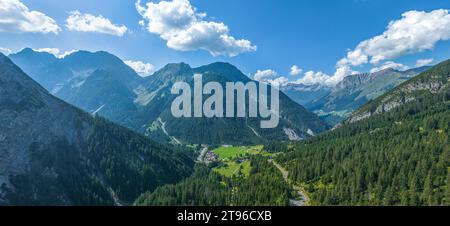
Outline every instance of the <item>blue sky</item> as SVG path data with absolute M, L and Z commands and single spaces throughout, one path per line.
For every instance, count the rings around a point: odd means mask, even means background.
M 106 50 L 125 60 L 149 62 L 159 68 L 170 62 L 187 62 L 193 66 L 197 66 L 219 61 L 229 62 L 237 66 L 246 74 L 253 74 L 259 70 L 272 70 L 267 75 L 273 78 L 283 76 L 292 81 L 301 78 L 305 72 L 312 70 L 310 74 L 315 79 L 323 75 L 331 77 L 335 74 L 338 61 L 347 57 L 347 51 L 356 51 L 359 43 L 382 34 L 386 31 L 390 21 L 400 20 L 403 13 L 413 10 L 429 13 L 438 9 L 450 9 L 450 1 L 436 0 L 314 0 L 307 1 L 295 0 L 190 0 L 189 4 L 196 9 L 195 14 L 204 13 L 208 14 L 194 16 L 198 21 L 223 23 L 230 31 L 223 33 L 237 40 L 245 40 L 250 43 L 239 44 L 239 54 L 214 56 L 209 51 L 195 46 L 209 46 L 215 49 L 219 44 L 205 44 L 206 41 L 218 41 L 214 39 L 202 39 L 202 43 L 180 44 L 171 38 L 162 38 L 161 35 L 169 35 L 168 31 L 150 32 L 147 27 L 152 18 L 147 18 L 139 13 L 135 6 L 135 1 L 121 1 L 99 0 L 91 1 L 61 0 L 20 0 L 31 11 L 38 11 L 53 19 L 60 29 L 57 34 L 52 33 L 12 31 L 10 27 L 2 29 L 0 22 L 0 47 L 16 51 L 26 47 L 37 48 L 57 48 L 63 51 L 84 49 L 92 51 Z M 437 32 L 437 39 L 431 40 L 432 48 L 410 47 L 376 63 L 358 63 L 350 60 L 344 65 L 352 68 L 347 73 L 368 71 L 391 61 L 404 66 L 414 67 L 419 59 L 432 59 L 434 63 L 450 58 L 450 43 L 446 35 L 450 28 Z M 125 26 L 128 30 L 121 35 L 69 30 L 66 26 L 66 20 L 72 11 L 79 11 L 81 15 L 88 13 L 94 16 L 102 16 L 118 27 Z M 297 75 L 289 75 L 292 65 L 296 65 L 304 71 Z M 177 47 L 167 47 L 168 40 L 176 42 Z M 446 20 L 449 18 L 443 15 L 435 21 Z M 146 1 L 142 0 L 141 5 L 147 10 Z M 365 53 L 372 60 L 375 54 Z M 145 26 L 138 25 L 141 20 L 145 21 Z M 194 48 L 187 51 L 180 51 L 184 48 Z M 448 28 L 448 22 L 443 24 Z

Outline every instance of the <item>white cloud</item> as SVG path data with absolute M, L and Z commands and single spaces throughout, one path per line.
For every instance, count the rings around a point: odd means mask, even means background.
M 386 61 L 388 62 L 384 62 L 381 66 L 377 67 L 375 67 L 369 72 L 373 73 L 386 69 L 391 68 L 396 70 L 403 71 L 409 69 L 409 67 L 400 63 L 398 63 L 391 61 Z
M 287 85 L 289 83 L 289 79 L 285 77 L 282 76 L 275 79 L 267 81 L 270 82 L 268 83 L 274 86 L 281 86 L 279 87 Z
M 327 84 L 329 79 L 331 77 L 325 74 L 326 73 L 320 72 L 309 71 L 305 73 L 303 77 L 295 82 L 295 83 L 299 84 L 310 85 L 320 84 L 323 85 Z
M 277 72 L 271 69 L 266 69 L 268 70 L 257 70 L 257 71 L 254 75 L 254 79 L 257 81 L 264 81 L 268 79 L 273 78 L 277 76 L 278 76 Z
M 77 51 L 78 50 L 72 50 L 63 52 L 62 53 L 60 49 L 56 48 L 39 48 L 37 49 L 33 49 L 33 51 L 38 52 L 45 52 L 53 55 L 58 58 L 63 58 Z
M 308 85 L 317 84 L 330 86 L 334 86 L 343 80 L 346 76 L 360 73 L 353 68 L 367 64 L 373 64 L 372 72 L 380 71 L 384 69 L 391 68 L 398 70 L 408 70 L 408 66 L 393 61 L 393 60 L 406 55 L 433 49 L 437 42 L 450 39 L 450 17 L 449 10 L 439 9 L 430 12 L 418 11 L 409 11 L 402 14 L 402 18 L 390 22 L 382 34 L 363 41 L 358 44 L 355 49 L 348 51 L 345 57 L 340 60 L 336 63 L 336 72 L 332 75 L 328 75 L 322 72 L 307 71 L 303 77 L 295 82 Z M 416 62 L 417 67 L 430 64 L 434 59 L 421 59 Z M 294 65 L 291 69 L 291 73 L 295 71 Z
M 332 86 L 337 84 L 343 80 L 346 76 L 355 74 L 359 74 L 361 72 L 355 71 L 349 66 L 347 65 L 342 65 L 338 66 L 334 75 L 330 77 L 327 84 Z
M 0 52 L 6 55 L 8 55 L 12 53 L 12 51 L 10 49 L 2 47 L 0 47 Z
M 335 83 L 341 81 L 344 77 L 353 73 L 352 67 L 370 63 L 376 65 L 383 63 L 381 66 L 377 66 L 373 70 L 382 68 L 389 64 L 395 68 L 405 68 L 405 65 L 394 65 L 391 60 L 398 58 L 402 56 L 428 50 L 433 49 L 437 42 L 450 39 L 450 18 L 449 11 L 444 9 L 440 9 L 429 12 L 419 11 L 410 11 L 403 13 L 401 19 L 390 22 L 382 34 L 366 40 L 359 43 L 355 49 L 348 52 L 345 58 L 341 59 L 336 65 L 337 69 L 335 75 L 330 79 Z
M 297 65 L 293 65 L 290 69 L 290 75 L 294 75 L 293 76 L 301 74 L 303 70 L 298 67 Z
M 33 49 L 33 51 L 38 52 L 45 52 L 53 55 L 58 56 L 58 55 L 60 52 L 61 51 L 57 48 L 39 48 L 37 49 Z
M 65 58 L 67 56 L 71 55 L 71 54 L 76 52 L 79 50 L 68 50 L 70 51 L 66 51 L 62 53 L 60 53 L 56 56 L 59 58 Z
M 28 7 L 18 0 L 0 0 L 0 32 L 20 32 L 43 33 L 52 33 L 57 34 L 61 31 L 60 27 L 56 24 L 55 20 L 51 18 L 43 13 L 38 11 L 31 11 Z
M 103 15 L 96 16 L 89 14 L 83 14 L 78 11 L 72 11 L 66 21 L 66 26 L 70 31 L 91 32 L 100 33 L 118 36 L 123 36 L 128 29 L 125 25 L 117 25 L 113 24 L 110 20 L 102 16 Z
M 257 47 L 252 44 L 249 40 L 241 39 L 237 39 L 230 35 L 230 29 L 223 23 L 214 22 L 205 20 L 206 13 L 198 13 L 196 8 L 192 6 L 189 0 L 183 0 L 161 1 L 157 3 L 149 2 L 144 6 L 141 5 L 141 0 L 136 1 L 136 8 L 143 18 L 148 21 L 147 28 L 149 32 L 157 34 L 166 41 L 168 47 L 176 50 L 183 51 L 204 50 L 215 56 L 223 55 L 233 57 L 245 52 L 256 51 Z
M 268 70 L 258 70 L 254 75 L 254 80 L 264 83 L 269 84 L 276 86 L 283 86 L 289 83 L 289 79 L 283 76 L 279 76 L 277 72 L 271 69 L 266 69 Z
M 357 46 L 355 50 L 351 51 L 347 54 L 347 58 L 353 66 L 360 65 L 367 62 L 370 57 L 370 62 L 375 64 L 381 61 L 394 59 L 404 55 L 432 49 L 438 41 L 450 39 L 450 16 L 448 10 L 440 9 L 429 12 L 419 11 L 409 11 L 402 14 L 402 18 L 398 20 L 390 22 L 384 33 L 362 42 Z
M 416 61 L 416 65 L 414 66 L 419 67 L 430 65 L 430 63 L 431 63 L 435 60 L 432 58 L 428 58 L 430 59 L 420 59 Z
M 140 76 L 145 77 L 149 76 L 150 75 L 155 71 L 155 67 L 154 65 L 149 63 L 145 63 L 141 61 L 134 61 L 128 60 L 123 62 L 127 63 L 126 64 L 136 71 Z

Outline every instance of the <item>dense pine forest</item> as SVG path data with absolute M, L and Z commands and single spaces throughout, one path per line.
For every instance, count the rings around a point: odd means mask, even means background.
M 149 190 L 153 190 L 158 186 L 163 184 L 174 183 L 190 175 L 194 164 L 188 149 L 178 149 L 172 146 L 171 147 L 154 142 L 125 128 L 118 126 L 113 126 L 106 120 L 100 117 L 96 117 L 93 131 L 89 137 L 88 153 L 93 163 L 97 165 L 102 172 L 105 172 L 105 178 L 109 183 L 112 188 L 121 199 L 131 202 L 143 192 Z
M 272 206 L 276 205 L 283 206 L 288 205 L 292 190 L 284 181 L 279 171 L 268 161 L 267 157 L 259 156 L 254 156 L 250 159 L 252 168 L 248 177 L 241 175 L 235 177 L 229 178 L 224 177 L 210 170 L 209 166 L 203 165 L 197 165 L 195 172 L 192 176 L 177 184 L 173 185 L 168 185 L 157 188 L 154 192 L 148 192 L 137 199 L 135 205 L 179 206 Z
M 292 151 L 278 157 L 278 161 L 287 167 L 290 172 L 291 179 L 303 185 L 310 194 L 314 205 L 450 205 L 450 90 L 447 84 L 449 73 L 449 62 L 445 62 L 404 85 L 391 94 L 385 95 L 398 96 L 402 98 L 411 97 L 400 90 L 406 90 L 416 84 L 433 84 L 429 87 L 436 87 L 437 83 L 443 88 L 438 91 L 431 92 L 420 90 L 413 92 L 414 101 L 403 105 L 387 113 L 376 115 L 353 124 L 347 124 L 329 133 L 289 146 Z M 370 103 L 365 109 L 374 108 L 374 103 Z M 276 148 L 276 144 L 271 147 Z

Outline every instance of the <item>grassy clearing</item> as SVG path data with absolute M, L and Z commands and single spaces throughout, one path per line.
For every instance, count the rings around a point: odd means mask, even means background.
M 237 158 L 242 158 L 246 156 L 246 155 L 250 155 L 263 154 L 263 150 L 262 152 L 263 146 L 261 145 L 257 146 L 245 147 L 220 147 L 212 151 L 218 155 L 220 160 L 229 159 L 229 160 Z
M 261 155 L 268 156 L 272 154 L 263 151 L 263 145 L 257 145 L 259 146 L 241 147 L 220 147 L 212 151 L 218 155 L 221 165 L 213 169 L 216 172 L 226 177 L 238 176 L 242 176 L 246 177 L 250 175 L 251 167 L 250 161 L 247 159 L 251 155 Z
M 247 178 L 250 174 L 251 166 L 250 161 L 247 160 L 242 162 L 233 161 L 229 161 L 223 162 L 221 166 L 215 168 L 212 170 L 226 177 L 240 176 L 241 175 Z

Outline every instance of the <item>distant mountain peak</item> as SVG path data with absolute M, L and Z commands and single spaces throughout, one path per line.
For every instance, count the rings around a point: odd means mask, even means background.
M 216 62 L 203 66 L 204 67 L 212 68 L 217 67 L 227 68 L 236 70 L 240 70 L 238 68 L 230 63 L 226 62 Z
M 37 88 L 45 92 L 45 91 L 46 90 L 36 83 L 29 77 L 25 75 L 25 73 L 6 56 L 4 54 L 0 53 L 0 68 L 4 69 L 3 70 L 3 71 L 7 71 L 9 73 L 4 73 L 0 75 L 4 77 L 1 79 L 6 79 L 10 81 L 14 81 L 20 84 L 28 84 L 35 87 L 28 87 L 31 88 Z M 14 76 L 10 76 L 13 75 L 14 73 Z
M 210 73 L 228 80 L 234 82 L 240 81 L 241 82 L 246 82 L 250 81 L 250 78 L 243 73 L 235 66 L 229 63 L 225 62 L 216 62 L 210 64 L 199 67 L 194 69 L 194 72 L 203 74 Z
M 191 66 L 188 64 L 184 62 L 179 62 L 181 63 L 170 63 L 164 66 L 161 70 L 181 70 L 179 71 L 191 70 Z
M 9 57 L 17 57 L 34 59 L 38 59 L 41 61 L 46 61 L 51 62 L 57 60 L 56 56 L 50 53 L 42 51 L 43 52 L 32 50 L 34 49 L 29 48 L 25 48 L 20 51 L 19 52 L 10 54 Z

